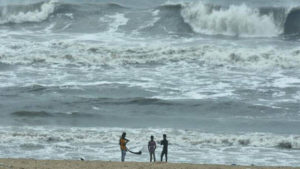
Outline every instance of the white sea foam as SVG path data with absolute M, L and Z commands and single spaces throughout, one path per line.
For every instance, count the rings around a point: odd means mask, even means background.
M 51 0 L 48 2 L 43 3 L 39 10 L 24 12 L 12 13 L 14 14 L 7 13 L 7 9 L 2 12 L 2 16 L 0 19 L 0 24 L 13 23 L 35 22 L 40 22 L 46 20 L 49 16 L 49 15 L 53 13 L 55 9 L 55 3 L 57 3 L 57 0 Z
M 249 8 L 245 5 L 232 5 L 228 8 L 214 8 L 205 4 L 201 2 L 194 3 L 185 3 L 181 13 L 186 23 L 190 25 L 195 32 L 205 34 L 216 34 L 225 35 L 259 37 L 271 37 L 276 36 L 282 32 L 277 26 L 272 15 L 260 15 L 258 10 Z
M 298 87 L 300 84 L 300 79 L 297 77 L 282 77 L 275 80 L 275 85 L 274 87 L 284 88 L 291 87 Z
M 111 128 L 91 128 L 57 127 L 1 127 L 0 130 L 1 147 L 0 158 L 26 158 L 49 159 L 79 159 L 81 156 L 88 160 L 106 160 L 119 161 L 119 148 L 117 143 L 120 135 L 123 131 L 127 131 L 127 136 L 131 141 L 127 146 L 133 150 L 143 150 L 142 156 L 127 156 L 127 161 L 148 161 L 147 145 L 150 135 L 154 136 L 156 141 L 160 140 L 163 133 L 167 134 L 169 142 L 169 161 L 174 162 L 204 163 L 223 164 L 241 164 L 248 165 L 252 164 L 259 165 L 299 165 L 297 150 L 291 151 L 285 149 L 294 148 L 299 148 L 300 144 L 300 136 L 296 135 L 280 135 L 264 133 L 232 134 L 219 134 L 207 133 L 196 130 L 155 129 L 133 129 Z M 159 144 L 157 154 L 161 148 Z
M 67 13 L 64 15 L 72 20 L 74 19 L 73 13 Z
M 161 11 L 159 10 L 155 10 L 152 12 L 152 16 L 158 16 L 159 12 Z
M 167 44 L 162 44 L 165 42 L 154 42 L 150 45 L 139 43 L 141 44 L 134 43 L 129 47 L 118 45 L 109 44 L 107 45 L 91 43 L 79 42 L 71 40 L 59 41 L 55 40 L 55 41 L 35 43 L 36 42 L 22 41 L 7 41 L 0 46 L 2 53 L 0 53 L 0 61 L 4 63 L 14 64 L 21 63 L 26 64 L 39 62 L 65 64 L 82 64 L 80 63 L 91 65 L 118 65 L 136 63 L 140 64 L 149 63 L 167 63 L 170 61 L 186 61 L 188 62 L 192 60 L 212 66 L 236 67 L 262 69 L 278 67 L 279 68 L 295 68 L 300 67 L 300 49 L 296 47 L 294 48 L 280 49 L 271 46 L 269 47 L 264 46 L 255 48 L 247 47 L 242 47 L 237 48 L 231 45 L 225 46 L 203 44 L 191 46 L 175 46 Z M 82 38 L 90 39 L 87 34 Z M 97 39 L 97 36 L 91 36 L 92 39 Z
M 160 10 L 154 10 L 152 13 L 152 19 L 145 22 L 145 24 L 139 27 L 136 31 L 137 31 L 150 27 L 154 26 L 156 22 L 157 23 L 160 19 L 160 17 L 158 17 Z
M 100 21 L 104 22 L 109 23 L 109 28 L 108 32 L 110 33 L 117 32 L 120 26 L 126 25 L 129 20 L 129 19 L 124 16 L 126 15 L 119 13 L 114 14 L 116 15 L 107 15 L 103 17 L 100 18 Z

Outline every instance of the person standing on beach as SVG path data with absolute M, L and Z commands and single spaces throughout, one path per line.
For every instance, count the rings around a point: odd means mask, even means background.
M 125 160 L 126 153 L 128 149 L 127 150 L 126 144 L 130 141 L 124 137 L 126 137 L 126 132 L 123 132 L 121 137 L 119 141 L 120 148 L 121 150 L 121 161 L 124 162 Z
M 161 161 L 163 161 L 163 157 L 165 154 L 165 161 L 167 162 L 168 147 L 168 140 L 165 138 L 167 137 L 166 134 L 163 134 L 163 139 L 160 143 L 162 146 L 163 144 L 163 149 L 161 155 Z
M 148 148 L 150 155 L 150 162 L 152 162 L 152 156 L 155 163 L 156 160 L 155 155 L 156 144 L 154 140 L 154 136 L 149 137 L 152 139 L 148 142 Z

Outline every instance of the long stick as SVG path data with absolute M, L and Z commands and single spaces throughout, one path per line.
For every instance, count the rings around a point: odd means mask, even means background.
M 128 149 L 129 152 L 137 155 L 141 155 L 143 153 L 140 151 L 138 152 L 134 152 Z

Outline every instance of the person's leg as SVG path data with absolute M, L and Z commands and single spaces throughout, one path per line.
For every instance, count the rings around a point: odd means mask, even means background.
M 166 150 L 165 155 L 165 159 L 167 163 L 168 158 L 167 155 L 168 157 L 168 152 Z
M 152 162 L 152 152 L 149 152 L 150 156 L 150 162 Z
M 154 162 L 156 162 L 155 151 L 153 153 Z
M 126 151 L 122 150 L 121 153 L 122 151 L 122 159 L 121 159 L 123 163 L 125 161 Z
M 165 151 L 162 151 L 161 154 L 161 161 L 162 163 L 164 152 Z

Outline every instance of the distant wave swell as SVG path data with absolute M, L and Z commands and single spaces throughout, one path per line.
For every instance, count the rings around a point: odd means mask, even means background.
M 58 117 L 75 117 L 79 118 L 81 117 L 85 117 L 87 118 L 92 116 L 96 116 L 96 115 L 84 113 L 76 112 L 56 112 L 38 111 L 21 110 L 23 111 L 17 111 L 10 114 L 16 117 L 31 118 L 41 118 Z
M 19 111 L 12 113 L 12 115 L 20 117 L 47 117 L 51 116 L 51 114 L 44 111 Z

